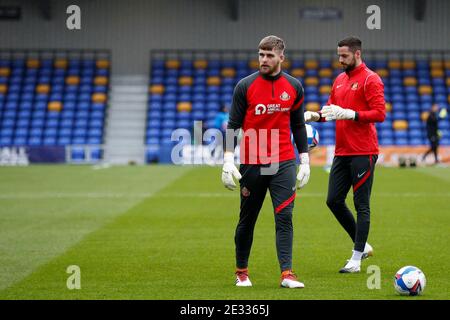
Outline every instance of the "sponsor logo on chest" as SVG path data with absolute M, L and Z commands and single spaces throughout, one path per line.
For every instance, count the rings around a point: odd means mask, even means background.
M 286 112 L 290 110 L 290 107 L 282 107 L 282 105 L 280 104 L 266 104 L 268 105 L 262 104 L 257 104 L 255 108 L 255 115 L 270 114 L 272 114 L 278 112 Z

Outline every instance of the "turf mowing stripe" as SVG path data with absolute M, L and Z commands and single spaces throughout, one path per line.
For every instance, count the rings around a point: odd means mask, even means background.
M 88 234 L 103 226 L 141 201 L 190 170 L 190 168 L 148 167 L 115 167 L 105 171 L 93 171 L 88 167 L 58 166 L 35 166 L 23 168 L 1 168 L 2 179 L 0 185 L 1 196 L 0 201 L 0 290 L 22 279 L 42 265 L 59 255 L 81 240 Z M 82 190 L 103 190 L 91 193 Z M 36 184 L 29 183 L 36 180 Z
M 0 298 L 9 299 L 248 299 L 407 299 L 396 294 L 392 284 L 392 277 L 401 266 L 412 264 L 422 268 L 430 282 L 424 296 L 416 299 L 431 299 L 448 298 L 447 274 L 448 266 L 448 250 L 445 246 L 449 217 L 445 208 L 446 198 L 436 198 L 429 202 L 425 197 L 377 197 L 378 193 L 389 194 L 390 190 L 397 194 L 414 192 L 421 194 L 441 192 L 446 185 L 439 180 L 397 169 L 378 170 L 376 184 L 371 204 L 375 213 L 371 222 L 370 242 L 374 247 L 375 256 L 363 262 L 361 274 L 343 275 L 336 273 L 351 253 L 352 243 L 323 203 L 318 204 L 317 199 L 307 197 L 296 205 L 294 217 L 294 268 L 307 288 L 300 290 L 279 289 L 279 272 L 276 258 L 272 204 L 266 201 L 258 219 L 251 256 L 250 272 L 254 288 L 238 288 L 234 287 L 234 232 L 239 212 L 239 193 L 230 191 L 230 196 L 188 198 L 176 195 L 196 193 L 224 194 L 220 179 L 220 170 L 197 168 L 94 232 L 20 282 L 0 293 Z M 328 176 L 313 168 L 313 179 L 308 186 L 311 194 L 325 194 Z M 370 264 L 379 266 L 381 271 L 381 290 L 368 290 L 366 268 Z M 79 265 L 81 272 L 81 290 L 70 290 L 65 286 L 69 275 L 65 271 L 71 265 Z

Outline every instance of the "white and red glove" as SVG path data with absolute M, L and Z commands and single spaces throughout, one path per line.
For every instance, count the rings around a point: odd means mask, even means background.
M 297 189 L 303 188 L 308 182 L 309 181 L 310 173 L 309 158 L 309 154 L 307 153 L 301 153 L 300 156 L 300 161 L 299 170 L 297 176 L 297 180 L 298 184 L 297 185 Z
M 320 114 L 317 112 L 310 111 L 306 111 L 305 113 L 304 111 L 304 116 L 305 122 L 316 122 L 320 120 Z
M 354 120 L 355 118 L 355 111 L 350 109 L 346 109 L 336 105 L 330 104 L 332 105 L 323 106 L 321 112 L 326 121 L 343 120 Z
M 222 181 L 225 187 L 228 189 L 233 191 L 236 187 L 236 184 L 233 178 L 240 180 L 242 177 L 239 171 L 235 165 L 234 162 L 234 153 L 232 152 L 225 152 L 224 155 L 224 160 L 222 172 Z

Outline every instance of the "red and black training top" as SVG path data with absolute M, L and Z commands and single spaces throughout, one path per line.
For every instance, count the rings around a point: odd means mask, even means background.
M 256 72 L 239 81 L 234 90 L 228 125 L 228 129 L 237 129 L 242 128 L 243 134 L 240 145 L 241 163 L 246 164 L 258 164 L 275 163 L 295 159 L 295 155 L 291 138 L 291 128 L 299 154 L 308 151 L 303 105 L 304 95 L 303 88 L 299 80 L 283 72 L 273 76 L 266 75 Z
M 328 103 L 340 106 L 340 107 L 354 110 L 356 112 L 354 121 L 346 120 L 336 120 L 336 137 L 335 156 L 341 156 L 366 155 L 374 155 L 379 153 L 377 134 L 375 123 L 384 121 L 386 116 L 384 93 L 384 85 L 379 75 L 368 68 L 367 68 L 364 62 L 350 72 L 344 72 L 339 75 L 334 82 Z

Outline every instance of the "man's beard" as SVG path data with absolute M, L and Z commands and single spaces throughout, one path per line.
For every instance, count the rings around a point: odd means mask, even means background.
M 353 70 L 356 66 L 356 60 L 354 57 L 350 64 L 346 65 L 343 65 L 343 68 L 345 72 L 349 72 Z
M 274 73 L 277 69 L 278 65 L 276 65 L 272 67 L 268 66 L 265 68 L 264 69 L 261 65 L 259 69 L 262 74 L 270 75 Z

